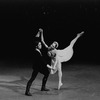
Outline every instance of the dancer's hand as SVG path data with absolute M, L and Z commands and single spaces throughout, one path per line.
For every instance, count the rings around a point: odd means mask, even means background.
M 40 37 L 41 33 L 43 33 L 43 29 L 39 28 L 39 30 L 37 34 L 36 33 L 36 37 Z
M 43 43 L 44 39 L 43 34 L 43 29 L 39 28 L 39 31 L 41 36 L 41 40 Z
M 38 32 L 35 37 L 39 37 L 40 36 L 40 32 Z
M 39 32 L 42 33 L 43 33 L 43 29 L 41 28 L 39 28 Z
M 47 49 L 48 47 L 49 46 L 45 43 L 43 35 L 43 29 L 39 28 L 40 35 L 41 39 L 41 41 L 44 45 Z
M 48 68 L 52 69 L 52 68 L 48 63 L 47 66 Z

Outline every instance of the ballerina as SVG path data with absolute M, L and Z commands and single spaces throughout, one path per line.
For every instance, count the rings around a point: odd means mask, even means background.
M 50 46 L 51 47 L 47 47 L 49 46 L 44 42 L 43 33 L 43 31 L 41 35 L 41 40 L 46 47 L 49 48 L 49 49 L 48 54 L 51 58 L 51 66 L 49 65 L 46 66 L 51 69 L 51 74 L 55 74 L 58 70 L 59 83 L 58 81 L 58 91 L 60 89 L 63 84 L 62 81 L 62 64 L 61 66 L 62 62 L 66 62 L 70 60 L 72 57 L 74 52 L 73 47 L 75 43 L 80 36 L 83 36 L 81 35 L 85 32 L 83 30 L 82 32 L 77 34 L 77 35 L 70 43 L 70 45 L 65 48 L 60 50 L 61 49 L 57 49 L 58 47 L 58 42 L 54 41 Z
M 59 90 L 62 85 L 63 85 L 62 80 L 62 70 L 61 66 L 62 62 L 66 62 L 70 60 L 72 57 L 74 52 L 73 47 L 75 43 L 80 36 L 83 36 L 81 35 L 85 32 L 82 31 L 81 33 L 77 34 L 77 35 L 70 43 L 70 45 L 65 48 L 60 50 L 61 49 L 57 49 L 58 45 L 58 44 L 59 43 L 55 42 L 50 46 L 55 49 L 52 49 L 54 50 L 48 51 L 53 54 L 54 54 L 55 52 L 56 56 L 52 57 L 51 64 L 51 68 L 50 66 L 51 70 L 51 74 L 55 74 L 58 70 L 58 74 L 59 80 L 58 88 Z

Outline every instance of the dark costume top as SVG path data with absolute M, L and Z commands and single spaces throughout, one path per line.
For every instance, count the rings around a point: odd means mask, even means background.
M 46 64 L 52 65 L 51 64 L 51 59 L 48 54 L 49 49 L 50 48 L 46 47 L 45 46 L 41 41 L 41 37 L 42 36 L 38 37 L 35 37 L 34 40 L 34 47 L 35 49 L 39 41 L 40 42 L 41 42 L 42 46 L 42 49 L 40 50 L 42 54 L 44 60 Z
M 51 57 L 49 57 L 48 53 L 49 49 L 50 48 L 46 47 L 45 46 L 42 42 L 42 47 L 41 52 L 46 63 L 50 65 L 51 65 Z
M 49 75 L 47 74 L 50 73 L 50 71 L 48 67 L 47 68 L 47 64 L 43 58 L 43 56 L 36 50 L 34 50 L 34 56 L 33 54 L 34 58 L 33 65 L 33 70 L 34 70 L 41 73 L 45 75 Z
M 39 40 L 42 40 L 38 37 L 37 36 L 34 40 L 34 44 L 33 57 L 33 70 L 37 70 L 39 72 L 44 74 L 49 73 L 49 68 L 48 70 L 47 64 L 49 64 L 49 60 L 47 60 L 51 57 L 48 57 L 47 52 L 48 52 L 48 48 L 46 48 L 42 43 L 42 48 L 39 53 L 36 49 L 36 47 L 38 43 L 39 42 L 43 43 Z M 40 54 L 40 52 L 41 52 L 41 53 Z M 50 62 L 51 64 L 51 61 Z

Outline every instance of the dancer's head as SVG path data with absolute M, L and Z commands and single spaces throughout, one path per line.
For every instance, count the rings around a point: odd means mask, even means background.
M 54 49 L 58 48 L 59 45 L 58 42 L 54 41 L 50 46 L 53 50 Z
M 41 42 L 37 42 L 37 46 L 36 47 L 37 49 L 41 49 L 42 47 L 42 46 Z

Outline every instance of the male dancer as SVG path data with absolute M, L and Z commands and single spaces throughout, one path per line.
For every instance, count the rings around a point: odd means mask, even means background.
M 41 42 L 40 41 L 40 29 L 36 36 L 35 41 L 36 49 L 34 51 L 34 58 L 33 67 L 33 71 L 31 77 L 28 82 L 26 88 L 25 95 L 29 96 L 33 96 L 32 95 L 30 92 L 30 88 L 32 84 L 33 80 L 34 81 L 36 77 L 39 72 L 44 75 L 43 79 L 42 80 L 42 84 L 41 91 L 48 91 L 50 90 L 46 88 L 46 84 L 48 77 L 50 73 L 48 66 L 47 68 L 47 63 L 46 62 L 43 58 L 43 56 L 41 52 L 42 46 Z

